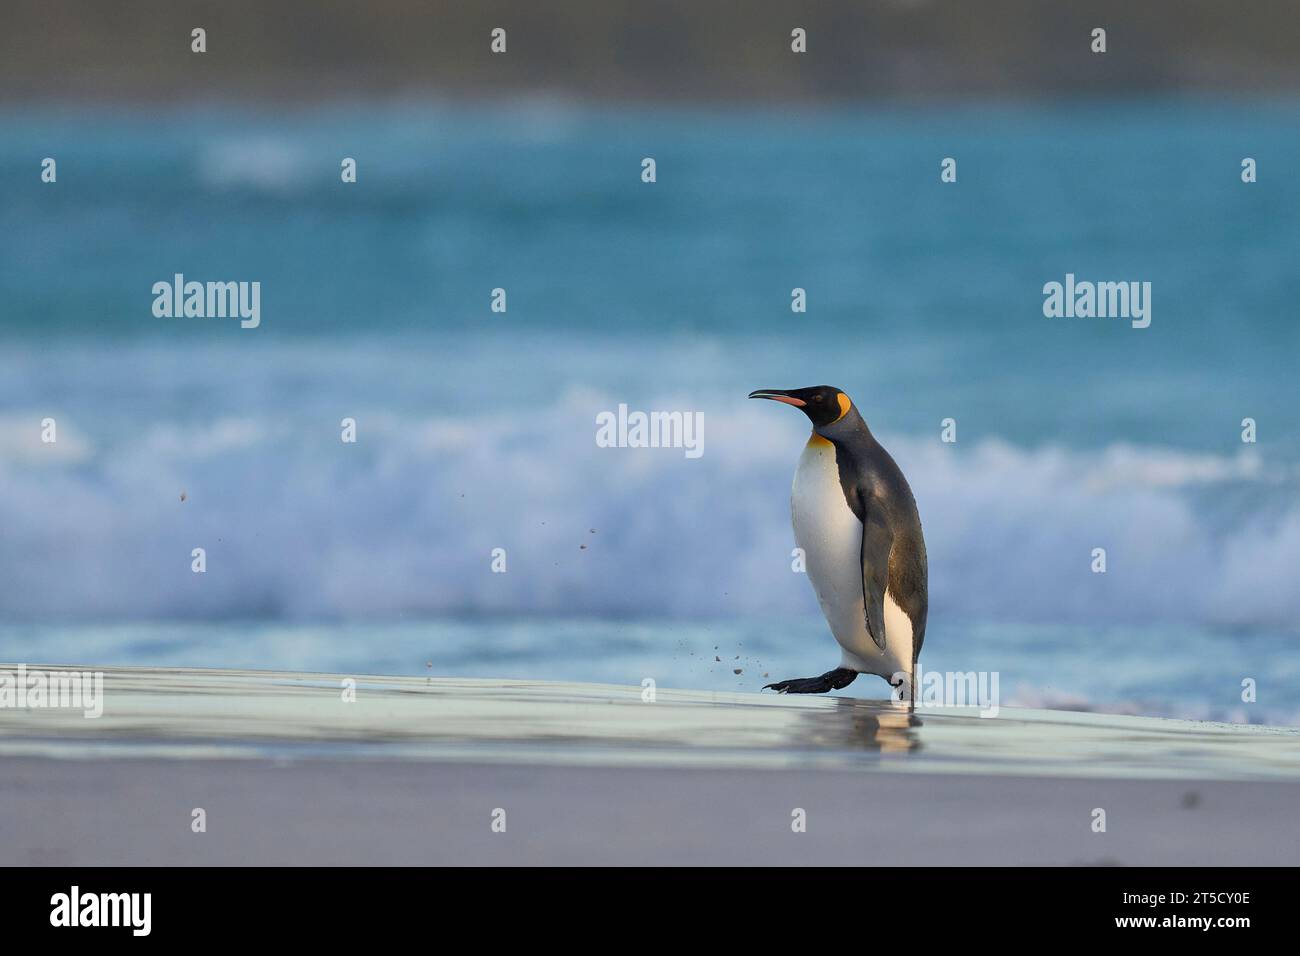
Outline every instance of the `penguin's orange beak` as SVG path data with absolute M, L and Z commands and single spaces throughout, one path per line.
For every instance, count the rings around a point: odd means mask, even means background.
M 767 399 L 789 404 L 796 407 L 803 407 L 807 402 L 789 395 L 782 390 L 768 389 L 753 390 L 747 398 L 754 399 Z

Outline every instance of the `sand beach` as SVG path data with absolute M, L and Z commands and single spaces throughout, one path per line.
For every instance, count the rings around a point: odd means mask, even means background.
M 0 814 L 6 865 L 512 864 L 1189 865 L 1295 864 L 1300 856 L 1293 812 L 1300 795 L 1300 729 L 1009 708 L 983 719 L 974 708 L 919 709 L 913 716 L 891 702 L 658 689 L 650 702 L 640 686 L 189 669 L 109 668 L 104 673 L 103 715 L 92 720 L 73 709 L 33 708 L 0 712 Z M 1105 811 L 1106 831 L 1093 830 L 1096 809 Z M 192 828 L 197 809 L 203 810 L 204 832 Z

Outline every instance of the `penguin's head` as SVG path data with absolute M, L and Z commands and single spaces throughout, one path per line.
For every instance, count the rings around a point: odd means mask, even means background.
M 810 420 L 815 428 L 830 425 L 843 419 L 853 407 L 851 399 L 839 388 L 824 385 L 790 390 L 772 389 L 761 389 L 751 392 L 748 397 L 752 399 L 768 399 L 792 405 L 800 409 Z

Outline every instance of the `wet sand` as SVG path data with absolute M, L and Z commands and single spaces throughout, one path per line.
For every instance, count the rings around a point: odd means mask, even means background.
M 1 710 L 0 862 L 13 864 L 582 863 L 631 864 L 1295 864 L 1300 861 L 1300 828 L 1293 822 L 1300 795 L 1300 730 L 1003 708 L 996 719 L 959 709 L 906 713 L 893 704 L 841 698 L 801 698 L 659 690 L 653 702 L 642 701 L 642 688 L 512 681 L 356 677 L 356 702 L 344 702 L 340 675 L 194 670 L 105 669 L 104 716 L 89 721 L 73 710 Z M 191 832 L 193 809 L 206 811 L 207 832 Z M 1106 833 L 1092 832 L 1095 807 L 1106 811 Z M 791 831 L 794 810 L 806 812 L 806 832 Z M 492 831 L 493 813 L 505 810 L 505 833 Z

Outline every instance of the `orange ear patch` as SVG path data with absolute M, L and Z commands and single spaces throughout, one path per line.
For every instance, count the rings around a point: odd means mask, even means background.
M 837 421 L 843 418 L 848 412 L 852 405 L 851 401 L 848 396 L 841 392 L 836 395 L 840 409 L 840 414 L 836 420 Z

